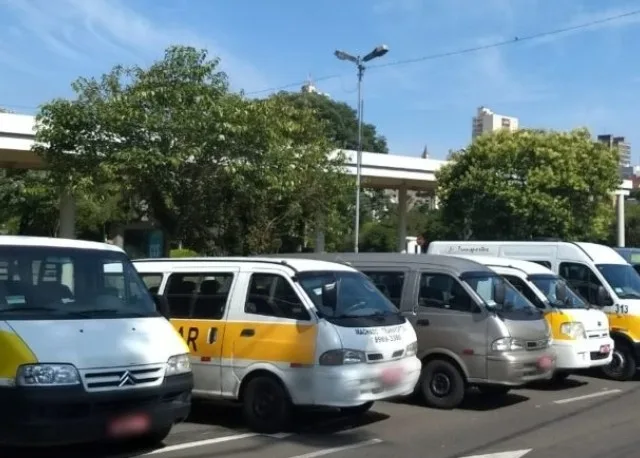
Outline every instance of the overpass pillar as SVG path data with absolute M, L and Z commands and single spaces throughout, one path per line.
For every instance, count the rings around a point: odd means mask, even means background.
M 407 240 L 406 241 L 407 234 L 407 208 L 408 200 L 407 191 L 406 187 L 403 186 L 398 189 L 398 228 L 397 251 L 400 252 L 406 252 Z
M 620 192 L 616 194 L 617 200 L 617 247 L 625 247 L 625 204 L 624 193 Z
M 60 223 L 59 228 L 59 237 L 61 238 L 76 239 L 76 203 L 73 194 L 69 191 L 65 191 L 60 195 L 59 210 Z

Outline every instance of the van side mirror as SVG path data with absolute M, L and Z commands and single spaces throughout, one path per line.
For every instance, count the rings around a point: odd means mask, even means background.
M 562 282 L 557 282 L 555 286 L 555 291 L 556 299 L 563 304 L 566 302 L 568 294 L 566 284 Z
M 599 286 L 597 290 L 597 298 L 596 296 L 597 304 L 600 308 L 601 307 L 609 306 L 613 304 L 613 302 L 610 296 L 607 292 L 605 288 L 603 286 Z
M 157 294 L 152 294 L 153 299 L 156 305 L 156 310 L 164 317 L 168 320 L 171 318 L 170 313 L 169 305 L 167 300 L 165 296 Z
M 494 301 L 498 304 L 504 304 L 505 300 L 506 292 L 506 287 L 504 281 L 499 281 L 494 283 L 493 290 L 493 297 Z

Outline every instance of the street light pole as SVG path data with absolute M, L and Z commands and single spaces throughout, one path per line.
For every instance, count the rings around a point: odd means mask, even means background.
M 359 56 L 354 56 L 343 51 L 337 50 L 333 53 L 338 59 L 352 62 L 356 65 L 358 81 L 357 88 L 357 111 L 358 123 L 357 146 L 356 173 L 356 199 L 355 218 L 354 241 L 354 252 L 358 254 L 359 248 L 360 214 L 361 168 L 362 162 L 362 129 L 363 115 L 362 83 L 365 67 L 364 63 L 384 55 L 388 52 L 388 48 L 385 44 L 377 47 L 368 54 L 363 57 Z

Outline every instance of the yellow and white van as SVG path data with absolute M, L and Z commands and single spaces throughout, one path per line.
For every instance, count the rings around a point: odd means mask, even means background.
M 46 446 L 137 437 L 151 443 L 161 442 L 169 433 L 173 425 L 189 416 L 193 379 L 186 345 L 166 318 L 159 313 L 152 297 L 124 252 L 114 245 L 74 240 L 31 237 L 0 236 L 0 406 L 0 445 Z
M 136 260 L 134 264 L 148 286 L 168 299 L 173 324 L 190 347 L 195 386 L 193 395 L 202 398 L 219 398 L 241 401 L 248 425 L 258 432 L 277 432 L 289 421 L 292 406 L 328 406 L 341 408 L 350 413 L 360 413 L 369 409 L 374 401 L 412 393 L 420 375 L 421 363 L 416 357 L 417 339 L 414 329 L 367 277 L 351 267 L 336 263 L 302 259 L 258 258 L 183 258 Z
M 614 343 L 609 334 L 609 324 L 607 316 L 604 312 L 592 307 L 568 287 L 566 281 L 547 268 L 537 263 L 513 259 L 487 256 L 457 255 L 465 258 L 474 260 L 488 267 L 506 279 L 528 299 L 531 303 L 544 312 L 546 320 L 552 330 L 553 346 L 556 350 L 557 360 L 554 378 L 560 381 L 576 370 L 607 366 L 611 363 Z
M 602 367 L 604 374 L 613 379 L 623 381 L 632 379 L 640 362 L 640 276 L 629 263 L 612 248 L 599 244 L 580 242 L 548 241 L 523 242 L 513 241 L 434 241 L 429 244 L 428 253 L 485 255 L 532 261 L 547 267 L 566 280 L 569 285 L 591 304 L 599 308 L 608 316 L 610 333 L 615 343 L 611 364 Z

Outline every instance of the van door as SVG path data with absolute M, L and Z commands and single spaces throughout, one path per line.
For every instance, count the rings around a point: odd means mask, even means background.
M 488 322 L 482 310 L 475 302 L 458 279 L 451 275 L 435 271 L 421 270 L 419 279 L 418 287 L 414 294 L 415 314 L 412 320 L 418 336 L 419 348 L 435 348 L 448 350 L 456 355 L 464 364 L 470 378 L 487 379 L 487 365 L 486 360 L 488 344 L 487 339 Z
M 225 331 L 225 318 L 232 289 L 239 269 L 230 267 L 226 268 L 207 267 L 204 272 L 174 272 L 170 274 L 165 287 L 165 295 L 169 304 L 172 323 L 189 346 L 194 377 L 194 393 L 204 396 L 220 395 L 222 388 L 221 376 L 222 356 L 222 347 Z

